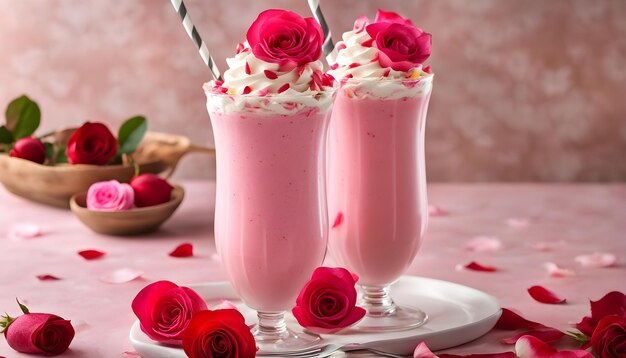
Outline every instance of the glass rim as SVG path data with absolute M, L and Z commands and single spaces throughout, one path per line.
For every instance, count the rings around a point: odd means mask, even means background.
M 265 95 L 253 94 L 254 93 L 249 94 L 233 93 L 235 94 L 227 93 L 221 93 L 210 91 L 204 90 L 205 94 L 209 97 L 232 97 L 252 99 L 281 99 L 279 100 L 287 99 L 291 99 L 314 98 L 321 96 L 332 95 L 338 91 L 338 87 L 333 87 L 332 89 L 324 91 L 318 91 L 310 93 L 303 93 L 291 94 L 285 95 L 281 93 L 269 93 Z

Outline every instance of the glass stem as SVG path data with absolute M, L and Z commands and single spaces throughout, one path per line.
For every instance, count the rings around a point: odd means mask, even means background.
M 289 334 L 284 318 L 285 312 L 267 312 L 257 311 L 258 321 L 257 331 L 255 333 L 255 338 L 259 341 L 277 341 L 286 338 Z
M 376 317 L 392 315 L 396 312 L 396 305 L 390 296 L 389 291 L 390 288 L 388 284 L 387 286 L 361 286 L 363 291 L 363 295 L 361 299 L 361 306 L 368 311 L 366 315 Z

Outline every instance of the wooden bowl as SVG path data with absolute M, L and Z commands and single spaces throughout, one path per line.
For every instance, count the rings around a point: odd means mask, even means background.
M 11 157 L 3 153 L 0 157 L 0 181 L 9 192 L 33 201 L 49 205 L 65 208 L 69 208 L 69 201 L 73 194 L 87 191 L 92 183 L 114 179 L 122 182 L 129 182 L 134 174 L 134 167 L 130 165 L 109 165 L 105 166 L 64 164 L 58 165 L 42 165 L 22 159 Z M 185 154 L 193 152 L 203 152 L 214 155 L 214 149 L 192 145 L 187 137 L 162 133 L 148 132 L 137 150 L 133 156 L 140 165 L 141 172 L 158 174 L 168 178 L 174 171 L 179 161 Z M 70 130 L 59 131 L 56 137 L 59 144 L 67 140 L 67 134 L 73 132 Z
M 79 220 L 93 231 L 101 234 L 119 236 L 125 236 L 142 234 L 154 231 L 160 227 L 175 211 L 178 208 L 184 197 L 184 190 L 180 185 L 175 185 L 169 202 L 158 205 L 122 211 L 99 211 L 87 209 L 86 204 L 86 192 L 73 195 L 70 201 L 70 207 L 72 211 Z

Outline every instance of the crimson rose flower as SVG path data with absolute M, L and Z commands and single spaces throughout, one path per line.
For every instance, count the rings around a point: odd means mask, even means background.
M 220 309 L 218 310 L 206 310 L 195 314 L 184 333 L 182 338 L 183 348 L 189 358 L 231 357 L 248 358 L 256 357 L 255 356 L 257 350 L 254 338 L 241 313 L 234 309 Z
M 599 321 L 591 337 L 591 344 L 599 358 L 626 357 L 626 317 L 617 315 L 611 315 L 603 318 Z
M 188 326 L 192 318 L 199 312 L 208 308 L 204 301 L 196 292 L 189 288 L 185 287 L 180 287 L 173 283 L 168 281 L 157 281 L 143 288 L 137 295 L 132 303 L 132 307 L 133 311 L 140 321 L 141 330 L 150 338 L 158 342 L 170 344 L 180 345 L 183 333 Z
M 74 329 L 70 321 L 53 314 L 41 313 L 30 313 L 26 307 L 21 304 L 20 305 L 24 314 L 16 318 L 4 316 L 0 320 L 0 326 L 4 328 L 4 335 L 9 346 L 16 351 L 24 353 L 45 355 L 46 356 L 54 356 L 64 353 L 68 348 L 74 337 L 75 333 Z
M 138 207 L 143 207 L 156 205 L 168 202 L 170 200 L 173 187 L 166 181 L 156 175 L 147 173 L 148 174 L 142 174 L 131 179 L 130 185 L 134 191 L 134 195 L 135 205 Z
M 412 25 L 411 21 L 403 18 L 399 15 L 391 12 L 386 12 L 379 10 L 377 14 L 375 23 L 367 25 L 365 29 L 370 36 L 374 41 L 375 47 L 379 49 L 379 62 L 382 67 L 390 67 L 397 71 L 407 71 L 425 62 L 429 57 L 431 53 L 432 35 Z
M 15 142 L 13 148 L 10 152 L 10 156 L 19 158 L 31 161 L 36 163 L 43 164 L 46 158 L 46 149 L 43 143 L 38 139 L 34 137 L 26 137 L 22 138 Z
M 605 317 L 611 315 L 618 315 L 626 318 L 626 295 L 617 291 L 612 291 L 597 301 L 590 301 L 591 311 L 591 316 L 585 316 L 575 327 L 587 336 L 592 336 L 595 329 L 599 321 Z
M 321 49 L 324 39 L 322 30 L 319 24 L 312 17 L 304 18 L 294 12 L 276 9 L 270 9 L 260 13 L 247 32 L 246 37 L 253 53 L 257 58 L 270 63 L 276 63 L 282 65 L 301 66 L 319 59 L 321 55 Z
M 105 165 L 116 155 L 118 147 L 117 140 L 105 125 L 101 123 L 96 123 L 86 122 L 72 134 L 67 145 L 67 156 L 70 163 L 75 164 L 86 164 Z
M 357 295 L 355 287 L 358 278 L 347 270 L 343 268 L 318 267 L 314 272 L 311 279 L 303 288 L 296 301 L 296 307 L 291 311 L 300 325 L 312 331 L 320 333 L 333 333 L 351 325 L 363 318 L 366 313 L 365 309 L 355 306 Z

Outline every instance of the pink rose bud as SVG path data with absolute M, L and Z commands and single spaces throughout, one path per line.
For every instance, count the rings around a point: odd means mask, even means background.
M 135 199 L 133 188 L 129 184 L 121 183 L 116 180 L 112 180 L 110 181 L 105 181 L 92 184 L 88 190 L 86 201 L 88 209 L 92 210 L 109 211 L 129 210 L 133 207 Z
M 314 272 L 311 279 L 301 291 L 296 301 L 296 307 L 291 311 L 300 325 L 314 332 L 328 334 L 337 332 L 344 328 L 354 324 L 363 318 L 366 313 L 365 309 L 356 306 L 357 295 L 355 285 L 358 278 L 347 270 L 343 268 L 318 267 Z
M 207 310 L 207 306 L 203 299 L 192 289 L 185 287 L 180 287 L 173 283 L 168 281 L 157 281 L 143 288 L 137 295 L 132 303 L 132 309 L 139 320 L 141 329 L 149 338 L 158 342 L 177 345 L 182 345 L 182 335 L 194 315 L 200 311 Z
M 173 187 L 163 179 L 153 174 L 142 174 L 132 179 L 130 184 L 135 193 L 135 205 L 138 207 L 143 207 L 157 205 L 168 202 L 171 198 L 171 194 Z
M 13 148 L 10 152 L 10 156 L 27 160 L 37 163 L 42 164 L 46 161 L 46 150 L 44 144 L 38 139 L 34 137 L 25 137 L 15 142 Z

